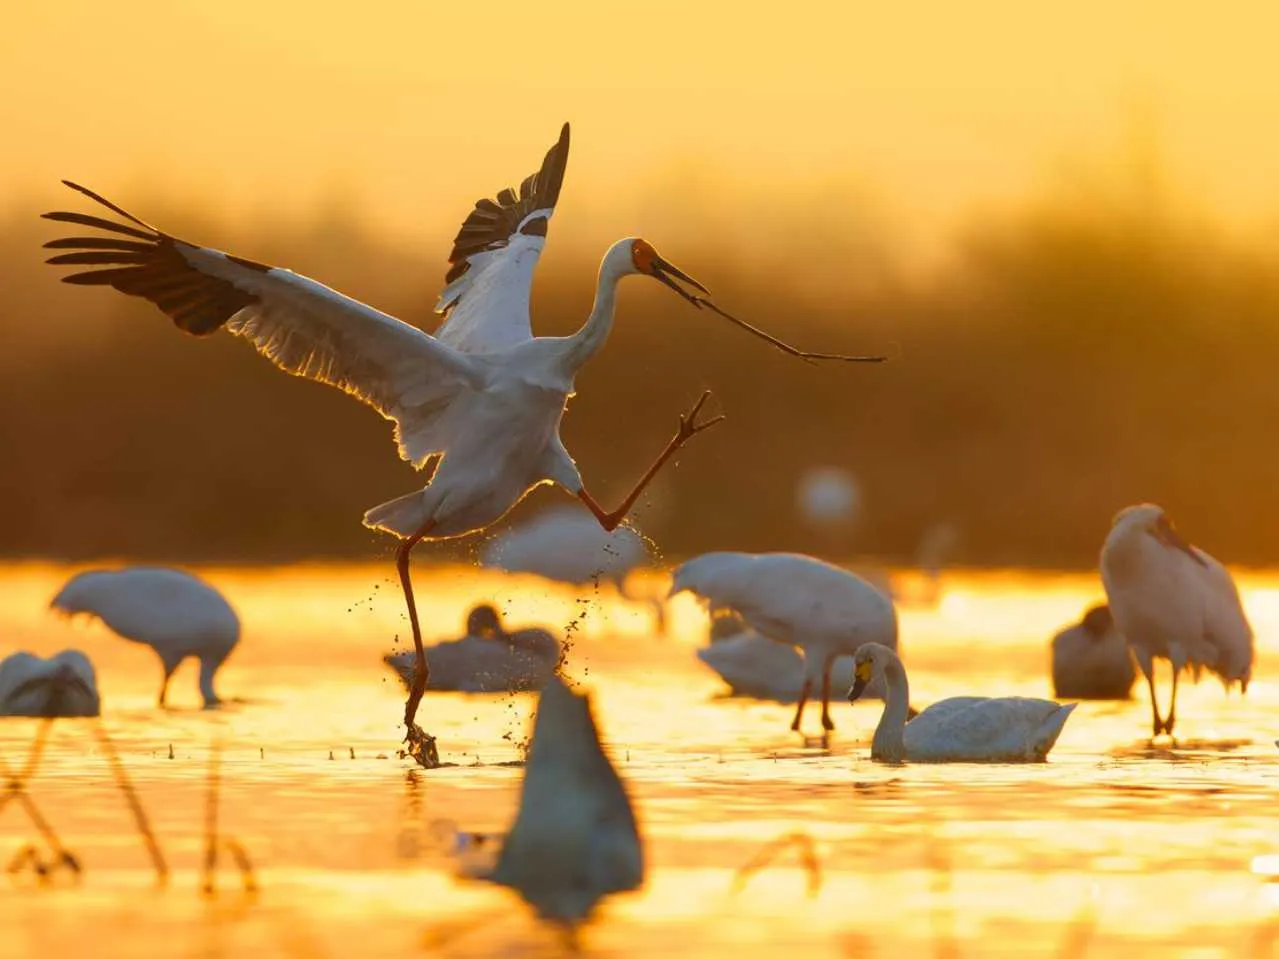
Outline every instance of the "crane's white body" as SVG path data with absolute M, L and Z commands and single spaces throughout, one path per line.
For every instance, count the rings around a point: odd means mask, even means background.
M 539 628 L 525 628 L 509 633 L 500 628 L 495 635 L 479 635 L 475 633 L 428 647 L 426 651 L 430 669 L 426 691 L 454 691 L 472 693 L 499 693 L 541 690 L 554 674 L 563 654 L 563 646 L 550 632 Z M 383 661 L 397 673 L 407 686 L 411 685 L 417 658 L 415 650 L 385 655 Z
M 836 657 L 852 655 L 864 642 L 877 642 L 894 649 L 897 644 L 897 619 L 892 600 L 865 580 L 845 570 L 805 555 L 782 553 L 711 552 L 697 557 L 676 568 L 670 595 L 687 590 L 704 599 L 712 610 L 726 608 L 737 612 L 752 629 L 771 640 L 802 649 L 804 660 L 800 701 L 795 728 L 803 711 L 803 686 L 811 687 L 833 668 Z
M 1081 622 L 1059 632 L 1051 641 L 1052 678 L 1055 696 L 1068 699 L 1129 700 L 1136 673 L 1131 652 L 1125 639 L 1115 626 L 1106 606 L 1092 608 Z
M 0 662 L 0 716 L 17 717 L 92 717 L 100 715 L 100 701 L 94 669 L 88 657 L 78 650 L 64 650 L 46 659 L 27 652 L 15 652 Z
M 1049 700 L 1020 697 L 953 697 L 929 706 L 907 723 L 909 685 L 904 665 L 893 650 L 878 644 L 866 644 L 854 656 L 855 677 L 884 677 L 887 689 L 885 707 L 872 739 L 871 758 L 882 761 L 945 762 L 1025 762 L 1045 760 L 1076 704 L 1063 705 Z
M 186 658 L 196 658 L 200 665 L 199 686 L 206 708 L 221 702 L 214 688 L 214 676 L 240 640 L 240 623 L 237 614 L 219 591 L 193 575 L 176 569 L 138 566 L 117 570 L 89 570 L 72 577 L 51 601 L 52 608 L 71 617 L 80 614 L 96 617 L 121 638 L 150 646 L 163 663 L 164 679 L 160 698 L 163 705 L 169 677 Z
M 1115 624 L 1130 646 L 1150 689 L 1154 708 L 1153 659 L 1169 659 L 1175 676 L 1169 719 L 1175 719 L 1176 678 L 1188 667 L 1197 681 L 1204 669 L 1218 676 L 1227 691 L 1236 681 L 1245 693 L 1251 676 L 1254 638 L 1233 579 L 1224 566 L 1207 553 L 1178 539 L 1161 508 L 1148 503 L 1126 508 L 1116 516 L 1100 555 L 1101 577 Z

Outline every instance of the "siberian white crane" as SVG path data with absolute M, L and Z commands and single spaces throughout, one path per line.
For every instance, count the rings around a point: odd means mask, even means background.
M 877 642 L 890 649 L 896 649 L 898 626 L 893 600 L 867 581 L 843 569 L 806 555 L 779 553 L 708 552 L 689 560 L 674 570 L 670 596 L 686 590 L 703 599 L 713 611 L 723 608 L 734 610 L 751 627 L 770 640 L 800 648 L 803 653 L 803 676 L 791 730 L 800 731 L 804 707 L 817 682 L 821 683 L 823 742 L 835 727 L 828 711 L 833 667 L 837 657 L 853 655 L 865 642 Z
M 1180 536 L 1162 508 L 1152 504 L 1138 504 L 1118 512 L 1100 555 L 1100 572 L 1114 622 L 1130 646 L 1150 689 L 1153 736 L 1174 731 L 1178 675 L 1189 666 L 1197 681 L 1203 668 L 1218 675 L 1227 691 L 1235 681 L 1245 693 L 1251 676 L 1254 638 L 1231 575 L 1221 563 Z M 1167 716 L 1161 719 L 1155 696 L 1153 658 L 1167 658 L 1172 664 L 1171 702 Z
M 196 658 L 200 664 L 199 686 L 205 708 L 215 708 L 223 702 L 214 688 L 214 677 L 240 640 L 240 621 L 233 607 L 217 589 L 190 573 L 172 568 L 135 566 L 116 570 L 84 570 L 68 580 L 50 602 L 50 608 L 69 617 L 80 615 L 97 618 L 122 638 L 152 647 L 162 664 L 163 678 L 157 705 L 164 708 L 170 678 L 186 658 Z
M 723 418 L 698 419 L 709 391 L 681 418 L 675 435 L 616 510 L 604 510 L 589 493 L 558 432 L 577 371 L 604 345 L 613 324 L 617 285 L 624 276 L 640 274 L 659 280 L 699 309 L 710 309 L 789 353 L 808 359 L 883 360 L 802 352 L 717 308 L 710 300 L 679 285 L 677 280 L 707 295 L 703 286 L 662 258 L 648 242 L 631 236 L 614 243 L 603 257 L 590 317 L 575 334 L 564 337 L 533 337 L 529 317 L 531 280 L 561 188 L 570 149 L 568 123 L 536 172 L 520 186 L 479 200 L 457 234 L 436 311 L 447 314 L 435 337 L 296 273 L 186 242 L 145 223 L 92 191 L 65 180 L 66 185 L 130 221 L 126 224 L 76 212 L 47 213 L 46 218 L 105 231 L 105 236 L 59 238 L 45 245 L 66 252 L 51 257 L 49 263 L 91 267 L 62 278 L 71 284 L 102 285 L 151 301 L 187 333 L 204 336 L 223 328 L 246 339 L 284 371 L 329 384 L 352 394 L 394 422 L 399 454 L 419 469 L 435 463 L 427 486 L 368 510 L 364 524 L 403 538 L 395 558 L 418 654 L 418 674 L 405 706 L 410 753 L 429 766 L 435 742 L 413 721 L 428 675 L 409 572 L 410 551 L 419 541 L 450 538 L 478 531 L 497 521 L 537 485 L 554 482 L 581 499 L 606 529 L 614 529 L 661 466 L 687 441 Z

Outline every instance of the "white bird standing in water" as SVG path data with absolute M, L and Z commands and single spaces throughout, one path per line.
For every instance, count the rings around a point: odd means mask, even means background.
M 568 337 L 532 337 L 529 313 L 531 280 L 561 188 L 570 145 L 567 123 L 537 173 L 523 180 L 518 194 L 510 188 L 478 201 L 455 239 L 437 311 L 448 315 L 435 337 L 298 274 L 183 241 L 140 220 L 86 188 L 64 181 L 68 186 L 127 219 L 132 226 L 80 213 L 52 212 L 44 217 L 106 231 L 108 236 L 58 238 L 45 246 L 72 251 L 51 257 L 49 263 L 92 267 L 62 278 L 65 283 L 106 286 L 151 301 L 187 333 L 206 336 L 221 328 L 246 339 L 284 371 L 338 387 L 393 421 L 400 455 L 419 469 L 433 462 L 436 468 L 427 486 L 367 511 L 365 525 L 402 537 L 396 563 L 412 627 L 419 673 L 404 710 L 410 751 L 424 766 L 438 763 L 433 740 L 413 721 L 428 677 L 409 571 L 410 551 L 419 541 L 460 537 L 494 524 L 536 486 L 553 482 L 579 498 L 606 529 L 614 529 L 661 466 L 689 439 L 723 419 L 698 420 L 708 392 L 680 420 L 676 434 L 616 510 L 604 510 L 589 493 L 558 432 L 577 372 L 602 348 L 612 328 L 618 282 L 628 275 L 647 275 L 663 283 L 695 306 L 712 310 L 789 353 L 808 359 L 882 360 L 886 357 L 848 357 L 801 352 L 719 309 L 710 300 L 679 285 L 676 279 L 707 295 L 703 286 L 662 258 L 648 242 L 631 236 L 614 243 L 601 262 L 594 304 L 585 325 Z
M 131 567 L 119 570 L 87 570 L 72 577 L 51 601 L 51 608 L 68 616 L 83 614 L 96 617 L 122 638 L 150 646 L 160 659 L 165 670 L 157 704 L 164 708 L 169 680 L 185 658 L 195 657 L 200 663 L 199 686 L 205 708 L 213 708 L 222 702 L 214 687 L 214 676 L 240 640 L 239 617 L 219 591 L 190 573 L 170 568 Z
M 92 717 L 100 715 L 100 700 L 93 667 L 88 657 L 78 650 L 64 650 L 47 659 L 26 652 L 15 652 L 0 662 L 0 716 L 19 717 Z
M 1204 551 L 1187 543 L 1178 533 L 1162 508 L 1151 503 L 1127 507 L 1116 515 L 1100 556 L 1101 576 L 1115 625 L 1127 640 L 1150 689 L 1154 736 L 1174 731 L 1178 675 L 1189 666 L 1197 682 L 1203 668 L 1219 676 L 1227 692 L 1235 681 L 1246 694 L 1253 660 L 1253 634 L 1243 610 L 1235 584 L 1224 566 Z M 1173 671 L 1171 701 L 1166 719 L 1160 716 L 1154 689 L 1153 662 L 1155 657 L 1169 659 Z
M 834 726 L 828 711 L 833 667 L 837 657 L 852 655 L 863 643 L 875 642 L 894 650 L 897 645 L 897 620 L 892 600 L 859 576 L 804 554 L 713 552 L 690 559 L 675 570 L 670 596 L 686 590 L 705 599 L 713 609 L 726 608 L 736 611 L 749 626 L 770 640 L 801 648 L 804 658 L 803 677 L 791 730 L 799 731 L 804 708 L 816 682 L 821 681 L 823 742 Z

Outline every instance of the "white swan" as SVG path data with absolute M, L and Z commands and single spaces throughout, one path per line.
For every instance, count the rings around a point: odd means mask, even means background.
M 908 682 L 905 668 L 895 652 L 877 643 L 863 644 L 854 655 L 854 683 L 847 696 L 854 703 L 874 676 L 884 676 L 888 699 L 872 740 L 871 759 L 886 761 L 945 762 L 983 761 L 996 762 L 1044 761 L 1076 704 L 1063 705 L 1049 700 L 1018 697 L 995 698 L 977 697 L 954 697 L 929 706 L 907 724 Z
M 97 617 L 122 638 L 151 646 L 162 662 L 164 675 L 158 701 L 162 708 L 165 704 L 168 683 L 173 673 L 187 657 L 196 657 L 200 663 L 199 686 L 206 709 L 222 703 L 214 688 L 214 676 L 240 639 L 240 623 L 233 609 L 219 591 L 189 573 L 174 569 L 137 566 L 118 570 L 89 570 L 72 577 L 51 601 L 51 608 L 69 616 L 85 614 Z
M 93 667 L 87 656 L 77 650 L 65 650 L 47 659 L 25 652 L 15 652 L 0 662 L 0 716 L 17 717 L 91 717 L 100 715 L 100 699 Z
M 482 603 L 471 610 L 467 623 L 467 635 L 461 639 L 443 642 L 425 649 L 429 666 L 428 691 L 456 691 L 474 693 L 512 692 L 542 689 L 554 675 L 563 653 L 561 643 L 548 631 L 538 628 L 524 628 L 511 633 L 505 631 L 496 607 Z M 398 673 L 407 686 L 411 686 L 417 657 L 415 650 L 384 655 L 384 662 Z
M 754 554 L 733 552 L 712 552 L 690 559 L 675 570 L 670 596 L 687 589 L 706 600 L 712 609 L 732 608 L 756 631 L 771 640 L 803 649 L 804 668 L 792 730 L 799 731 L 805 704 L 816 683 L 821 682 L 823 730 L 828 733 L 835 728 L 828 711 L 832 670 L 838 657 L 851 654 L 864 643 L 873 641 L 889 646 L 897 645 L 897 620 L 892 600 L 863 579 L 835 566 L 805 555 L 781 553 Z
M 1089 609 L 1080 622 L 1058 633 L 1051 643 L 1054 697 L 1071 699 L 1129 700 L 1136 673 L 1128 643 L 1115 627 L 1112 614 L 1106 604 L 1098 604 Z
M 1245 693 L 1250 679 L 1253 657 L 1253 634 L 1243 610 L 1235 584 L 1226 568 L 1211 556 L 1182 539 L 1163 510 L 1154 504 L 1139 504 L 1118 512 L 1100 555 L 1101 576 L 1116 625 L 1129 644 L 1150 689 L 1154 735 L 1174 732 L 1178 675 L 1189 666 L 1197 681 L 1203 668 L 1219 676 L 1227 691 L 1236 680 Z M 1161 720 L 1155 696 L 1152 661 L 1156 657 L 1169 659 L 1173 669 L 1171 701 L 1167 717 Z

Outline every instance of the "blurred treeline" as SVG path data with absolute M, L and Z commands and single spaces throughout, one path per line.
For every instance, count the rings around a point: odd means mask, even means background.
M 581 375 L 564 436 L 598 498 L 614 502 L 668 438 L 678 413 L 708 386 L 729 420 L 689 446 L 637 521 L 670 558 L 713 548 L 790 549 L 909 562 L 926 527 L 947 520 L 962 531 L 957 561 L 967 564 L 1091 566 L 1116 509 L 1141 499 L 1163 503 L 1189 538 L 1232 563 L 1279 562 L 1273 495 L 1279 476 L 1274 430 L 1279 421 L 1279 252 L 1260 239 L 1234 240 L 1161 202 L 1125 202 L 1084 194 L 1047 196 L 1014 212 L 989 215 L 955 238 L 942 266 L 905 272 L 863 238 L 844 236 L 836 204 L 754 220 L 753 256 L 691 228 L 675 241 L 650 235 L 660 250 L 712 287 L 719 303 L 779 335 L 810 348 L 895 353 L 884 366 L 812 366 L 789 358 L 642 279 L 626 281 L 612 341 Z M 284 376 L 233 337 L 187 338 L 149 305 L 105 290 L 65 287 L 39 247 L 59 231 L 24 205 L 0 219 L 0 377 L 0 551 L 9 556 L 128 557 L 161 560 L 260 560 L 387 555 L 390 543 L 359 525 L 363 509 L 413 488 L 420 480 L 393 452 L 390 424 L 333 390 Z M 428 329 L 447 244 L 395 243 L 338 206 L 307 223 L 228 228 L 176 204 L 131 196 L 130 206 L 181 235 L 303 272 Z M 534 326 L 542 333 L 568 333 L 588 312 L 599 250 L 557 239 L 558 220 L 534 288 Z M 817 465 L 845 466 L 857 476 L 865 506 L 856 527 L 836 533 L 814 529 L 797 517 L 794 490 L 803 471 Z M 545 488 L 521 505 L 516 518 L 564 497 Z

